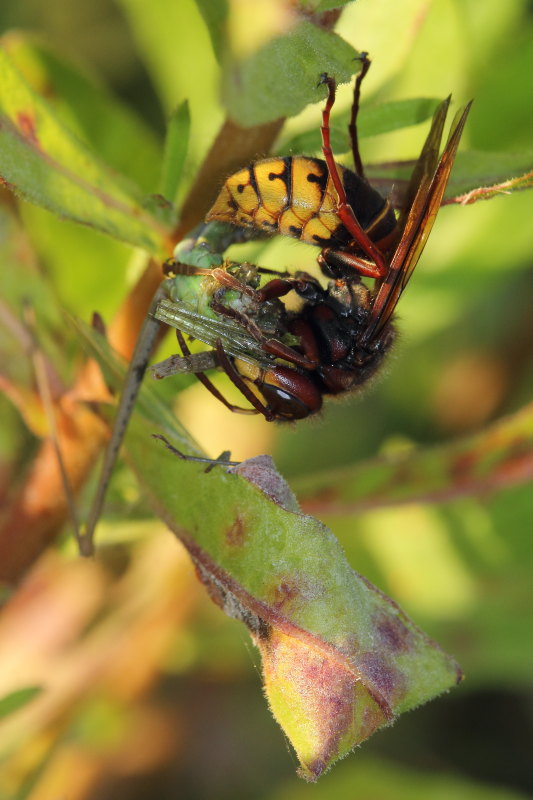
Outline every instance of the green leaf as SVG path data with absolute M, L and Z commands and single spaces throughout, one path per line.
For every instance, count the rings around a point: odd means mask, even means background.
M 223 87 L 223 97 L 230 116 L 241 125 L 250 126 L 267 122 L 282 117 L 295 115 L 310 103 L 322 100 L 325 95 L 324 87 L 316 88 L 320 75 L 325 72 L 335 77 L 339 83 L 347 82 L 358 67 L 357 52 L 336 34 L 322 29 L 307 21 L 301 21 L 285 35 L 274 38 L 244 61 L 228 69 Z
M 316 153 L 321 153 L 322 147 L 322 141 L 319 127 L 315 126 L 306 132 L 299 133 L 286 140 L 282 140 L 276 148 L 276 153 L 281 156 L 296 154 L 310 155 Z M 350 148 L 348 133 L 346 127 L 338 125 L 335 123 L 330 126 L 330 142 L 334 154 L 342 154 L 347 152 Z
M 220 62 L 224 49 L 224 27 L 226 23 L 228 14 L 228 4 L 227 0 L 195 0 L 197 6 L 203 18 L 209 33 L 214 51 L 217 58 Z
M 421 123 L 432 117 L 434 111 L 440 101 L 434 98 L 417 98 L 403 101 L 394 101 L 361 109 L 358 120 L 357 129 L 359 138 L 364 138 L 390 132 Z M 315 125 L 309 130 L 299 133 L 281 145 L 277 152 L 313 153 L 321 150 L 322 143 L 319 125 Z M 348 135 L 349 111 L 341 115 L 337 115 L 333 118 L 331 126 L 331 141 L 333 152 L 344 153 L 351 149 Z
M 96 159 L 57 119 L 46 102 L 30 88 L 4 51 L 0 49 L 0 178 L 14 191 L 26 200 L 49 210 L 60 216 L 94 228 L 113 237 L 158 254 L 164 254 L 168 231 L 152 216 L 143 209 L 138 192 L 132 185 L 126 189 L 126 180 L 118 181 L 110 170 Z
M 447 501 L 458 497 L 483 493 L 530 480 L 533 476 L 533 404 L 529 404 L 515 414 L 499 421 L 478 434 L 452 443 L 426 449 L 422 448 L 361 463 L 356 466 L 298 479 L 294 484 L 301 498 L 310 498 L 314 508 L 321 513 L 353 511 L 402 503 Z
M 294 496 L 267 456 L 259 456 L 230 469 L 218 465 L 206 473 L 205 466 L 182 459 L 151 434 L 165 435 L 168 444 L 175 445 L 189 454 L 197 452 L 148 385 L 144 387 L 126 437 L 128 457 L 155 511 L 183 542 L 213 600 L 229 615 L 245 623 L 261 653 L 266 694 L 273 713 L 297 752 L 303 777 L 314 781 L 327 767 L 396 716 L 454 685 L 462 676 L 455 662 L 430 641 L 392 601 L 351 569 L 336 538 L 322 523 L 300 512 Z M 119 378 L 101 340 L 83 326 L 80 330 L 101 362 Z
M 303 776 L 313 781 L 329 766 L 380 727 L 388 724 L 401 712 L 415 706 L 454 684 L 461 675 L 455 664 L 427 639 L 398 608 L 350 568 L 336 539 L 320 522 L 299 513 L 292 494 L 267 457 L 259 457 L 228 471 L 219 467 L 206 475 L 204 467 L 181 461 L 148 436 L 153 424 L 136 416 L 131 425 L 127 445 L 132 464 L 156 511 L 185 543 L 211 596 L 229 614 L 245 622 L 261 652 L 266 693 L 272 710 L 297 752 Z M 201 498 L 210 497 L 209 509 Z
M 340 8 L 354 1 L 352 0 L 299 0 L 299 6 L 305 9 L 307 12 L 318 13 L 336 8 Z
M 183 172 L 188 147 L 190 132 L 190 115 L 188 103 L 185 99 L 175 110 L 169 119 L 165 144 L 160 191 L 163 196 L 172 203 L 175 199 Z
M 432 118 L 434 112 L 441 101 L 437 98 L 422 98 L 417 98 L 388 102 L 362 109 L 358 126 L 358 134 L 362 137 L 368 137 L 390 132 L 407 127 L 416 125 Z M 349 117 L 347 113 L 344 118 L 347 126 Z
M 320 12 L 336 8 L 340 8 L 354 1 L 355 0 L 321 0 L 316 7 L 315 11 Z
M 498 194 L 505 194 L 533 187 L 533 151 L 523 151 L 519 153 L 495 153 L 470 150 L 458 154 L 450 180 L 446 197 L 454 197 L 453 202 L 470 203 L 480 199 L 485 199 Z
M 153 192 L 161 158 L 161 144 L 153 131 L 131 109 L 109 94 L 107 88 L 100 85 L 35 35 L 15 31 L 1 37 L 6 51 L 16 67 L 37 94 L 44 97 L 52 110 L 65 127 L 78 136 L 115 170 L 133 180 L 147 192 Z M 114 180 L 121 180 L 115 173 Z M 127 192 L 131 188 L 126 184 Z
M 43 687 L 37 686 L 32 687 L 28 687 L 14 691 L 0 699 L 0 719 L 4 718 L 22 708 L 30 702 L 43 691 Z
M 520 153 L 493 153 L 477 151 L 462 151 L 457 155 L 446 191 L 444 204 L 454 203 L 469 204 L 501 194 L 509 194 L 513 192 L 533 188 L 533 152 L 527 151 Z M 382 194 L 390 195 L 393 189 L 400 195 L 403 187 L 407 184 L 414 164 L 413 160 L 393 163 L 365 165 L 366 174 L 372 184 L 379 188 Z

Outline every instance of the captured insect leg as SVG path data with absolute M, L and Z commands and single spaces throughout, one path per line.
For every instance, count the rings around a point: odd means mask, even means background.
M 206 473 L 210 471 L 217 465 L 226 466 L 237 466 L 242 462 L 230 460 L 231 451 L 223 451 L 217 459 L 212 459 L 205 457 L 190 456 L 182 452 L 169 442 L 167 438 L 160 434 L 152 434 L 152 438 L 162 441 L 166 448 L 181 460 L 209 464 L 205 471 Z
M 298 289 L 305 284 L 311 283 L 313 279 L 304 272 L 299 276 L 294 276 L 286 273 L 280 278 L 277 273 L 267 270 L 261 270 L 265 273 L 278 275 L 269 281 L 261 288 L 255 289 L 245 284 L 236 277 L 222 268 L 214 268 L 209 272 L 222 286 L 242 293 L 259 303 L 280 298 L 284 296 L 294 289 Z
M 264 274 L 276 275 L 276 277 L 269 281 L 261 288 L 255 289 L 247 285 L 222 267 L 205 268 L 174 262 L 172 266 L 172 273 L 187 276 L 201 276 L 213 278 L 226 288 L 235 290 L 249 297 L 258 302 L 279 298 L 287 294 L 293 289 L 298 288 L 303 282 L 308 283 L 313 279 L 309 276 L 301 277 L 294 276 L 287 272 L 282 273 L 266 268 L 257 268 L 257 272 Z
M 265 267 L 257 267 L 257 272 L 261 274 L 270 275 L 275 275 L 281 278 L 287 277 L 291 277 L 291 273 L 287 270 L 283 270 L 283 271 Z
M 261 330 L 255 322 L 244 314 L 235 309 L 226 306 L 214 300 L 209 304 L 215 312 L 226 317 L 234 320 L 240 324 L 244 329 L 248 331 L 255 340 L 260 343 L 266 353 L 285 360 L 289 362 L 307 369 L 316 369 L 318 362 L 317 360 L 311 360 L 294 349 L 286 345 L 278 339 L 265 337 Z
M 355 80 L 353 101 L 350 122 L 348 128 L 350 135 L 355 170 L 357 174 L 364 178 L 364 170 L 359 150 L 357 131 L 357 118 L 359 110 L 360 98 L 360 90 L 362 82 L 370 67 L 371 63 L 367 52 L 362 52 L 358 58 L 362 63 L 362 67 Z
M 255 407 L 251 409 L 242 408 L 232 404 L 223 396 L 208 377 L 202 372 L 196 372 L 195 376 L 209 392 L 227 408 L 234 413 L 249 414 L 254 414 L 258 413 Z M 177 328 L 176 335 L 182 354 L 186 357 L 190 356 L 191 353 L 186 343 L 182 333 Z M 245 395 L 248 400 L 249 398 Z M 222 365 L 225 370 L 224 365 Z
M 213 310 L 220 314 L 235 320 L 241 325 L 260 343 L 266 352 L 306 369 L 316 369 L 319 362 L 319 356 L 315 344 L 314 337 L 309 336 L 306 324 L 301 326 L 303 354 L 285 344 L 279 340 L 265 337 L 256 323 L 244 314 L 233 308 L 229 308 L 218 302 L 215 296 L 211 303 Z M 300 275 L 283 278 L 276 277 L 257 290 L 252 290 L 258 303 L 282 297 L 295 289 L 303 295 L 305 289 L 310 287 L 316 291 L 317 283 L 313 278 L 305 273 Z M 241 284 L 231 276 L 227 276 L 234 280 L 236 289 Z
M 256 290 L 246 285 L 222 267 L 207 269 L 195 267 L 188 265 L 174 264 L 175 272 L 179 270 L 180 274 L 206 276 L 212 277 L 225 289 L 231 289 L 241 293 L 260 303 L 279 298 L 287 294 L 293 289 L 300 288 L 305 284 L 309 283 L 310 279 L 299 277 L 275 278 L 268 282 L 261 288 Z M 216 313 L 235 320 L 259 342 L 267 353 L 286 360 L 307 369 L 315 369 L 317 364 L 316 360 L 311 360 L 292 348 L 275 339 L 265 337 L 261 330 L 254 321 L 245 314 L 218 302 L 216 292 L 210 305 Z M 202 373 L 196 373 L 199 379 L 214 395 L 217 391 L 207 377 Z M 228 407 L 227 401 L 221 400 Z M 183 339 L 179 340 L 181 347 Z
M 233 275 L 221 268 L 213 268 L 210 273 L 220 284 L 226 288 L 233 289 L 242 293 L 259 303 L 274 299 L 278 299 L 284 296 L 294 289 L 298 289 L 304 285 L 310 283 L 313 279 L 305 273 L 300 276 L 293 276 L 287 273 L 282 277 L 276 277 L 269 281 L 262 287 L 258 289 L 254 289 L 246 285 Z M 276 274 L 269 270 L 261 270 L 269 274 Z
M 216 350 L 220 366 L 225 371 L 229 378 L 255 409 L 257 413 L 261 413 L 267 421 L 273 421 L 275 417 L 266 405 L 262 404 L 257 396 L 248 386 L 238 372 L 224 350 L 221 342 L 217 339 L 216 346 Z
M 208 370 L 218 368 L 218 363 L 216 359 L 216 353 L 212 350 L 204 351 L 188 356 L 180 356 L 175 354 L 152 365 L 150 370 L 154 379 L 159 380 L 179 374 L 196 374 L 200 372 L 204 373 Z
M 339 198 L 338 215 L 346 228 L 371 261 L 367 261 L 350 254 L 346 254 L 345 263 L 363 275 L 375 278 L 383 278 L 387 271 L 383 255 L 363 230 L 347 200 L 346 194 L 342 180 L 337 169 L 330 143 L 330 113 L 335 101 L 336 81 L 325 73 L 321 77 L 319 84 L 326 84 L 328 88 L 328 97 L 322 115 L 323 123 L 321 127 L 322 139 L 323 144 L 322 149 L 329 173 Z
M 211 268 L 207 268 L 190 265 L 185 263 L 179 262 L 172 258 L 165 260 L 162 266 L 164 276 L 185 275 L 183 276 L 196 275 L 207 275 L 211 273 Z
M 263 302 L 267 300 L 276 299 L 286 295 L 292 290 L 301 291 L 303 287 L 312 284 L 317 285 L 313 278 L 305 273 L 300 273 L 300 275 L 283 277 L 277 277 L 267 282 L 264 286 L 257 290 L 258 301 Z
M 259 300 L 255 290 L 245 284 L 237 278 L 229 273 L 225 267 L 219 267 L 205 268 L 177 262 L 172 262 L 171 271 L 173 275 L 193 276 L 214 278 L 220 284 L 226 288 L 233 289 L 254 299 Z
M 125 379 L 110 440 L 107 445 L 101 470 L 97 491 L 90 510 L 88 519 L 82 534 L 83 550 L 83 555 L 92 555 L 94 551 L 93 540 L 95 528 L 102 511 L 112 471 L 125 435 L 129 420 L 135 404 L 148 363 L 162 325 L 152 315 L 158 303 L 165 296 L 160 288 L 156 293 L 152 302 L 151 307 L 142 327 Z

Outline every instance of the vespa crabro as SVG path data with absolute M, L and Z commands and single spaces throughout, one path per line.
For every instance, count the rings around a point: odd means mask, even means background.
M 207 275 L 220 283 L 209 304 L 224 330 L 231 320 L 233 333 L 246 331 L 255 345 L 255 357 L 241 358 L 241 349 L 224 345 L 221 337 L 203 329 L 198 317 L 189 333 L 214 347 L 213 365 L 222 368 L 251 404 L 252 412 L 263 414 L 267 420 L 296 420 L 320 411 L 323 395 L 338 395 L 362 386 L 375 374 L 395 339 L 393 318 L 396 305 L 420 257 L 438 213 L 468 115 L 470 104 L 457 117 L 441 157 L 439 150 L 450 97 L 439 106 L 411 178 L 399 215 L 366 179 L 358 147 L 357 124 L 361 83 L 371 63 L 365 54 L 355 84 L 351 120 L 349 127 L 355 172 L 335 163 L 330 145 L 330 113 L 335 101 L 335 80 L 324 73 L 320 81 L 329 92 L 322 116 L 323 160 L 301 156 L 259 160 L 229 177 L 205 220 L 209 223 L 220 222 L 248 230 L 249 235 L 286 234 L 321 247 L 317 262 L 329 282 L 325 289 L 306 272 L 272 278 L 260 289 L 219 268 L 213 272 L 194 267 L 196 276 Z M 300 310 L 286 314 L 274 335 L 267 335 L 256 319 L 263 304 L 277 302 L 292 289 L 302 298 Z M 248 299 L 248 308 L 232 308 L 220 300 L 220 293 L 230 288 Z M 155 316 L 179 329 L 184 325 L 179 312 L 168 315 L 159 310 Z M 206 386 L 233 411 L 244 411 L 231 406 L 198 369 Z M 183 270 L 176 258 L 173 270 L 191 273 L 189 266 Z M 361 277 L 373 278 L 373 288 L 367 287 Z M 190 369 L 197 371 L 193 362 L 188 362 Z

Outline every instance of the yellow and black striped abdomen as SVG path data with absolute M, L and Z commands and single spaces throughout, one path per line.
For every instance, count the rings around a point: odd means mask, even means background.
M 338 215 L 339 198 L 328 172 L 326 163 L 319 159 L 296 156 L 283 158 L 271 158 L 256 162 L 232 175 L 227 179 L 213 206 L 207 215 L 206 221 L 218 220 L 245 227 L 254 227 L 260 230 L 288 235 L 319 246 L 345 246 L 351 240 Z M 388 202 L 364 180 L 354 173 L 338 165 L 348 199 L 360 224 L 374 242 L 378 242 L 391 234 L 396 224 L 394 214 Z

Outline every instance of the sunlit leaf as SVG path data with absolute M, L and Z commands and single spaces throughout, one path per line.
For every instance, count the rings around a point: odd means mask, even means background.
M 459 154 L 450 181 L 447 194 L 448 202 L 456 202 L 468 204 L 479 199 L 486 199 L 499 194 L 505 194 L 526 189 L 533 188 L 533 151 L 523 151 L 519 153 L 494 153 L 478 151 L 467 151 Z
M 228 70 L 223 89 L 223 98 L 231 118 L 245 126 L 251 126 L 298 113 L 308 104 L 323 99 L 325 95 L 324 87 L 316 88 L 321 74 L 325 72 L 336 77 L 338 82 L 346 82 L 358 68 L 357 52 L 336 34 L 322 29 L 307 21 L 297 23 L 287 34 L 274 38 L 247 59 Z M 287 75 L 298 75 L 298 81 L 287 81 Z
M 458 203 L 462 205 L 469 205 L 480 200 L 486 200 L 501 195 L 510 194 L 513 192 L 533 188 L 533 171 L 523 175 L 496 183 L 488 186 L 482 186 L 470 190 L 462 194 L 450 198 L 445 202 L 452 203 Z
M 462 151 L 457 155 L 445 195 L 444 204 L 454 203 L 469 204 L 503 194 L 509 194 L 533 187 L 533 153 L 526 151 L 520 154 L 498 153 L 486 153 L 479 151 Z M 383 164 L 366 164 L 365 169 L 368 179 L 384 195 L 392 195 L 393 201 L 396 205 L 401 204 L 402 191 L 406 188 L 415 161 L 402 161 Z
M 93 227 L 102 232 L 155 253 L 165 253 L 167 232 L 156 219 L 143 209 L 137 190 L 132 185 L 127 192 L 125 179 L 117 183 L 110 170 L 100 163 L 56 118 L 44 99 L 30 88 L 4 51 L 0 49 L 0 177 L 4 184 L 30 202 L 43 207 L 62 217 Z
M 147 192 L 153 192 L 161 158 L 161 144 L 154 132 L 132 109 L 110 94 L 107 88 L 85 73 L 49 44 L 36 35 L 20 31 L 6 33 L 2 38 L 2 44 L 15 66 L 38 95 L 45 98 L 49 106 L 64 126 L 90 146 L 109 166 L 118 171 L 113 174 L 114 181 L 121 181 L 121 175 L 127 175 Z M 126 183 L 126 191 L 131 192 L 131 185 Z
M 160 189 L 161 195 L 172 202 L 175 198 L 183 172 L 190 134 L 190 115 L 188 102 L 184 101 L 169 118 L 165 145 Z
M 440 100 L 433 98 L 417 98 L 412 100 L 393 101 L 375 106 L 363 107 L 360 112 L 357 125 L 358 138 L 363 138 L 393 131 L 424 122 L 432 116 Z M 319 126 L 315 125 L 308 130 L 300 133 L 280 145 L 279 152 L 310 153 L 319 152 L 322 144 Z M 350 148 L 348 132 L 349 112 L 333 117 L 331 127 L 331 142 L 333 151 L 339 153 L 347 152 Z

